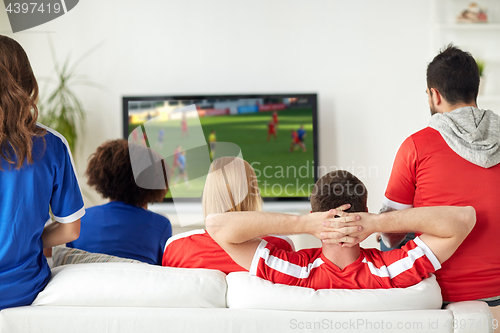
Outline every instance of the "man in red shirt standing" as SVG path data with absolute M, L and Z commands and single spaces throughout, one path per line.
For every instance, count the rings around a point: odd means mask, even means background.
M 489 110 L 478 109 L 476 102 L 479 82 L 478 68 L 474 59 L 470 54 L 450 45 L 433 59 L 427 69 L 427 93 L 432 117 L 428 127 L 412 135 L 403 142 L 396 156 L 385 195 L 383 211 L 429 206 L 456 205 L 462 206 L 469 205 L 475 208 L 477 215 L 477 225 L 453 256 L 442 267 L 436 274 L 445 302 L 453 302 L 469 300 L 486 300 L 497 320 L 500 316 L 500 221 L 497 208 L 500 195 L 500 117 Z M 384 234 L 383 239 L 388 247 L 397 246 L 405 234 Z
M 366 214 L 367 191 L 362 182 L 347 171 L 339 170 L 327 174 L 316 183 L 311 196 L 311 206 L 316 213 L 300 216 L 274 213 L 252 212 L 231 212 L 208 216 L 206 222 L 207 230 L 211 237 L 227 252 L 236 263 L 248 270 L 251 274 L 276 283 L 320 289 L 343 288 L 347 289 L 408 287 L 417 283 L 438 269 L 453 253 L 474 226 L 475 220 L 474 208 L 468 207 L 427 207 L 381 214 Z M 363 240 L 372 233 L 378 231 L 398 231 L 415 229 L 424 233 L 401 249 L 388 252 L 382 252 L 376 249 L 361 249 L 358 244 L 347 246 L 343 242 L 355 243 Z M 287 251 L 259 238 L 268 234 L 299 234 L 307 233 L 323 240 L 323 248 L 295 251 Z M 343 209 L 352 209 L 353 213 L 345 213 Z M 339 208 L 332 209 L 348 202 L 350 203 Z M 340 232 L 341 239 L 336 238 Z

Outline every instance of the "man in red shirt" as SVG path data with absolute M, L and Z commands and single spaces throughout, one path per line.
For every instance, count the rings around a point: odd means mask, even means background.
M 480 110 L 476 103 L 479 81 L 478 69 L 475 60 L 470 54 L 450 45 L 429 64 L 427 71 L 427 92 L 432 117 L 428 127 L 412 135 L 403 142 L 396 156 L 384 200 L 385 210 L 403 209 L 414 207 L 450 205 L 473 206 L 477 214 L 477 226 L 451 259 L 446 262 L 436 276 L 441 287 L 444 302 L 452 302 L 470 300 L 485 300 L 489 305 L 496 318 L 500 320 L 500 244 L 500 227 L 497 207 L 500 194 L 500 117 L 489 110 Z M 405 234 L 394 235 L 384 235 L 388 247 L 395 247 Z
M 311 203 L 314 213 L 302 216 L 272 213 L 252 212 L 225 213 L 209 216 L 206 221 L 207 230 L 210 235 L 231 257 L 239 265 L 249 270 L 250 274 L 278 283 L 320 289 L 343 288 L 349 289 L 406 287 L 416 284 L 438 269 L 453 253 L 474 226 L 475 220 L 474 208 L 468 207 L 428 207 L 377 215 L 366 213 L 367 192 L 362 182 L 347 171 L 339 170 L 325 175 L 316 183 L 311 196 Z M 422 235 L 411 241 L 404 248 L 388 252 L 382 252 L 376 249 L 361 249 L 358 244 L 347 246 L 338 240 L 351 243 L 363 240 L 372 233 L 378 231 L 393 232 L 414 229 L 420 231 Z M 323 248 L 295 251 L 284 251 L 258 237 L 269 234 L 299 234 L 307 233 L 323 240 Z M 347 202 L 351 203 L 336 209 L 331 209 Z M 351 209 L 354 213 L 344 213 L 343 209 Z M 440 224 L 433 223 L 440 220 Z M 337 238 L 340 233 L 341 239 Z

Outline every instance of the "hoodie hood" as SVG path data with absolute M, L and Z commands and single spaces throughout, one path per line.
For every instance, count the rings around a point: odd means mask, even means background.
M 489 168 L 500 163 L 500 117 L 490 110 L 482 110 L 471 106 L 467 106 L 445 113 L 438 113 L 432 116 L 429 127 L 439 131 L 445 141 L 452 150 L 460 156 L 470 162 L 484 168 Z

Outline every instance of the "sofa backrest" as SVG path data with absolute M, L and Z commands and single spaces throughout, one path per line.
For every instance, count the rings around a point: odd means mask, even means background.
M 440 309 L 442 305 L 441 290 L 434 275 L 416 285 L 407 288 L 351 290 L 342 289 L 318 290 L 307 288 L 275 284 L 243 272 L 229 273 L 226 279 L 228 284 L 227 299 L 227 304 L 229 308 L 292 310 L 317 311 L 379 311 L 402 310 L 433 309 Z
M 225 274 L 219 271 L 202 269 L 188 269 L 165 267 L 144 264 L 124 263 L 90 263 L 86 264 L 64 265 L 53 269 L 51 279 L 46 287 L 36 298 L 32 305 L 71 306 L 133 307 L 196 308 L 226 308 L 226 287 Z
M 124 263 L 90 263 L 82 264 L 65 265 L 53 269 L 51 279 L 46 287 L 34 301 L 32 305 L 67 306 L 133 307 L 196 308 L 234 308 L 315 311 L 384 311 L 397 310 L 440 309 L 442 301 L 440 288 L 433 276 L 412 287 L 396 289 L 356 290 L 333 289 L 329 290 L 319 290 L 275 284 L 250 275 L 245 272 L 231 273 L 227 276 L 220 271 L 204 269 L 189 269 L 165 267 L 144 264 Z

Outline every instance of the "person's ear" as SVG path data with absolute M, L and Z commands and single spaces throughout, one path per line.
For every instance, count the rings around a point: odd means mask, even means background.
M 431 98 L 433 101 L 435 105 L 440 106 L 442 102 L 442 96 L 439 91 L 440 90 L 434 89 L 436 88 L 432 88 L 430 89 L 431 93 Z

